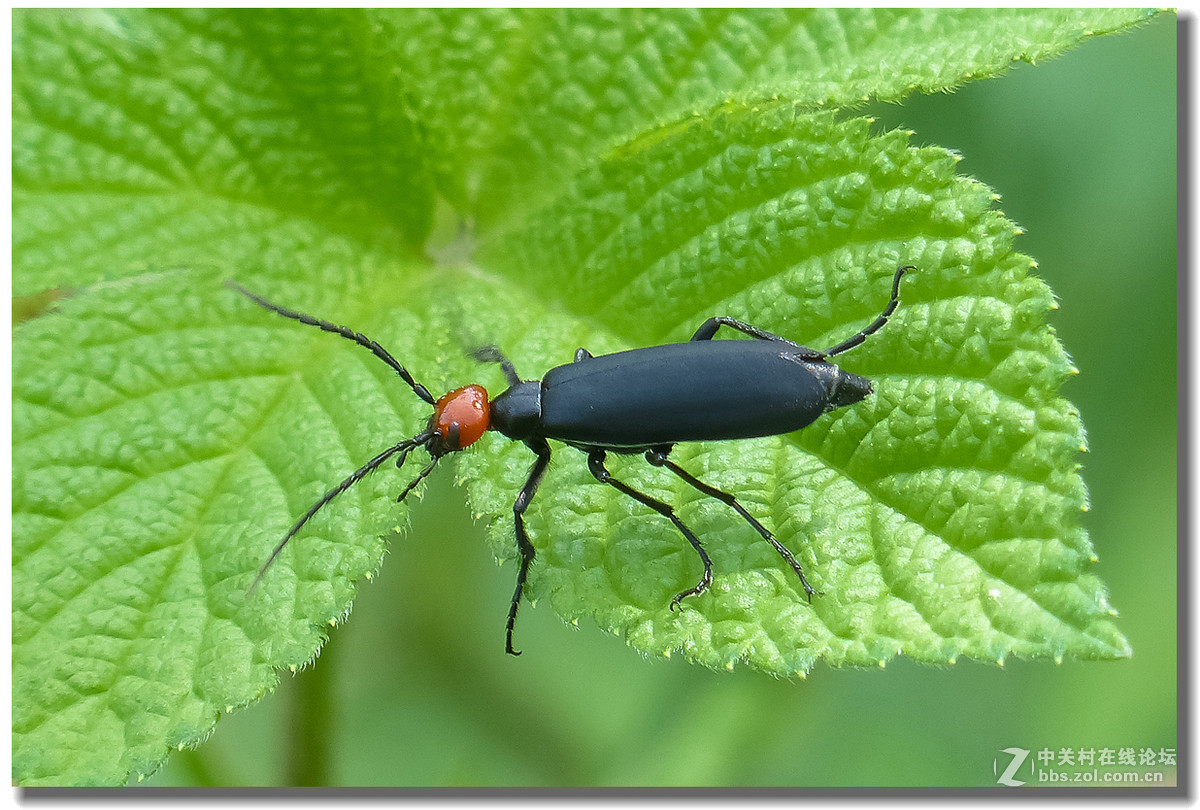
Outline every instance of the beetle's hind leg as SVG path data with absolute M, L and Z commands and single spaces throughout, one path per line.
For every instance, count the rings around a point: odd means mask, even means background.
M 807 580 L 801 566 L 792 553 L 781 543 L 755 518 L 738 502 L 735 496 L 705 483 L 689 473 L 667 458 L 670 446 L 663 448 L 656 448 L 646 451 L 645 456 L 650 465 L 667 468 L 688 484 L 702 493 L 721 501 L 731 507 L 749 523 L 780 555 L 796 573 L 810 603 L 814 594 L 821 595 L 821 592 L 815 590 Z
M 689 342 L 712 340 L 721 326 L 725 326 L 736 330 L 760 340 L 782 342 L 794 346 L 799 346 L 792 341 L 742 321 L 726 316 L 714 316 L 705 321 L 691 337 Z
M 917 267 L 910 265 L 899 266 L 894 276 L 890 300 L 888 304 L 874 322 L 846 340 L 820 353 L 823 357 L 832 357 L 843 353 L 863 343 L 866 338 L 877 332 L 885 326 L 899 304 L 899 291 L 901 279 L 906 272 L 915 271 Z
M 699 595 L 708 590 L 713 580 L 711 559 L 694 533 L 679 519 L 670 505 L 649 496 L 612 477 L 604 463 L 606 454 L 604 450 L 597 449 L 589 452 L 588 461 L 589 470 L 598 481 L 612 486 L 618 490 L 669 519 L 684 535 L 700 557 L 704 568 L 703 576 L 695 586 L 677 594 L 671 601 L 670 606 L 672 610 L 677 609 L 682 599 L 690 596 Z

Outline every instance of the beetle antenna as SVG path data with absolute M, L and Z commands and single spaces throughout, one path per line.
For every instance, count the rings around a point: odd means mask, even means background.
M 262 579 L 288 543 L 315 514 L 339 495 L 361 480 L 395 455 L 401 455 L 396 465 L 401 467 L 409 453 L 418 446 L 426 445 L 435 433 L 431 430 L 426 430 L 414 437 L 401 442 L 387 449 L 369 461 L 324 495 L 307 510 L 276 546 L 258 573 L 248 591 L 247 596 L 252 595 Z M 430 473 L 440 456 L 434 456 L 433 462 L 421 472 L 415 481 L 406 488 L 405 495 L 421 480 Z
M 878 318 L 870 325 L 850 338 L 820 353 L 826 357 L 833 356 L 843 353 L 863 343 L 867 337 L 878 331 L 887 323 L 889 318 L 897 308 L 899 301 L 899 290 L 900 280 L 906 271 L 916 271 L 916 266 L 902 266 L 897 269 L 893 282 L 891 298 L 889 303 Z
M 277 314 L 340 336 L 368 349 L 377 357 L 398 373 L 419 398 L 431 405 L 435 404 L 435 400 L 426 387 L 415 381 L 411 374 L 385 349 L 379 344 L 366 336 L 347 327 L 338 325 L 273 303 L 244 288 L 231 280 L 225 283 L 230 288 L 241 293 L 257 304 Z
M 492 362 L 500 364 L 502 370 L 510 387 L 523 382 L 517 373 L 513 364 L 495 345 L 486 345 L 474 350 L 470 355 L 479 362 Z

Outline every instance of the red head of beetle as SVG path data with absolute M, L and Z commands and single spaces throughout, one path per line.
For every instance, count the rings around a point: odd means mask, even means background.
M 436 401 L 430 427 L 441 438 L 446 453 L 462 449 L 476 442 L 488 428 L 490 416 L 488 393 L 481 385 L 468 385 L 448 392 Z

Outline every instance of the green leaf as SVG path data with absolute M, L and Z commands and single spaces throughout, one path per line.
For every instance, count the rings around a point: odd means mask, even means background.
M 970 80 L 1000 75 L 1017 60 L 1032 62 L 1057 55 L 1089 36 L 1111 32 L 1149 18 L 1154 11 L 1130 9 L 786 9 L 484 10 L 376 11 L 376 24 L 393 32 L 404 75 L 411 80 L 421 117 L 444 145 L 445 173 L 457 177 L 456 188 L 481 171 L 473 214 L 487 221 L 527 212 L 530 195 L 554 195 L 557 184 L 598 151 L 727 100 L 748 101 L 776 96 L 815 106 L 847 106 L 873 98 L 895 101 L 913 92 L 944 92 Z
M 1053 301 L 985 187 L 956 175 L 954 156 L 813 106 L 859 93 L 877 53 L 934 30 L 912 65 L 939 47 L 953 55 L 923 83 L 875 83 L 881 98 L 993 72 L 1010 59 L 1039 57 L 1120 22 L 1109 12 L 799 14 L 639 12 L 607 18 L 590 12 L 20 12 L 14 15 L 14 290 L 26 294 L 63 286 L 65 298 L 13 334 L 13 778 L 22 784 L 111 784 L 154 771 L 169 748 L 199 743 L 221 713 L 254 702 L 277 683 L 277 670 L 310 662 L 407 515 L 394 496 L 414 472 L 384 468 L 324 509 L 286 550 L 253 595 L 246 591 L 273 546 L 311 502 L 383 448 L 422 429 L 429 408 L 361 347 L 264 312 L 221 285 L 229 276 L 278 302 L 352 327 L 380 341 L 435 393 L 478 379 L 499 391 L 501 374 L 465 358 L 463 348 L 494 341 L 530 378 L 569 360 L 576 345 L 602 352 L 687 337 L 706 316 L 725 313 L 814 346 L 830 345 L 862 328 L 883 308 L 897 263 L 916 264 L 892 322 L 842 363 L 875 381 L 877 394 L 786 437 L 678 448 L 672 458 L 708 483 L 734 493 L 795 552 L 823 595 L 807 603 L 790 568 L 731 511 L 634 459 L 611 459 L 616 476 L 674 505 L 711 550 L 716 580 L 711 592 L 669 611 L 670 596 L 696 582 L 700 563 L 672 525 L 590 478 L 582 455 L 563 447 L 527 517 L 538 557 L 527 591 L 570 621 L 585 616 L 647 654 L 679 653 L 714 668 L 741 662 L 778 675 L 802 673 L 815 663 L 880 664 L 899 652 L 924 660 L 1127 656 L 1078 517 L 1087 497 L 1076 467 L 1084 429 L 1057 387 L 1074 369 L 1044 321 Z M 453 461 L 474 511 L 489 523 L 496 555 L 513 558 L 512 503 L 533 458 L 523 445 L 492 434 Z M 483 218 L 472 260 L 430 263 L 412 254 L 431 226 L 435 191 L 466 211 L 508 202 Z M 819 91 L 796 84 L 811 50 L 832 66 Z M 990 29 L 986 54 L 948 45 Z M 833 46 L 830 30 L 859 34 Z
M 85 286 L 100 279 L 136 275 L 171 265 L 287 266 L 289 256 L 304 252 L 313 222 L 359 245 L 420 243 L 429 227 L 431 190 L 417 125 L 391 77 L 374 61 L 362 13 L 341 11 L 249 13 L 241 12 L 30 12 L 14 14 L 14 250 L 18 258 L 13 290 L 19 295 L 57 286 Z

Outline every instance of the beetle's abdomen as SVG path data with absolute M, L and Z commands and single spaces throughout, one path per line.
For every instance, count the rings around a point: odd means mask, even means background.
M 828 363 L 804 361 L 798 348 L 778 341 L 730 340 L 670 344 L 597 357 L 554 368 L 544 376 L 542 388 L 542 434 L 577 445 L 619 448 L 637 448 L 688 441 L 725 440 L 775 435 L 803 428 L 829 409 L 859 401 L 871 392 L 870 382 Z

